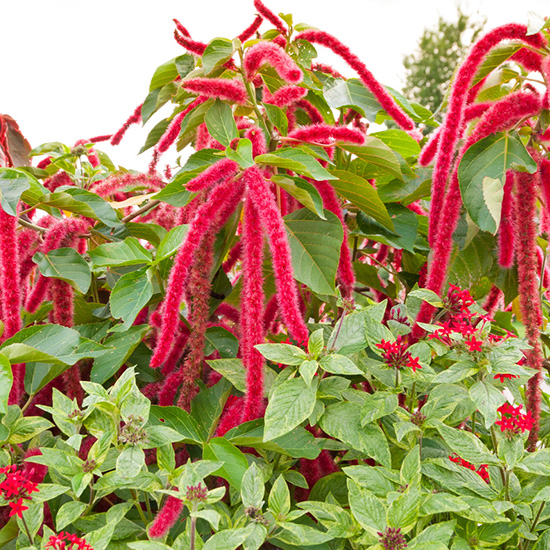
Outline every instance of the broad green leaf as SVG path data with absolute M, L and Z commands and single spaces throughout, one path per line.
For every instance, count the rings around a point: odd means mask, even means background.
M 308 418 L 311 414 L 315 406 L 317 385 L 312 383 L 308 387 L 302 378 L 294 378 L 285 381 L 276 387 L 268 404 L 265 415 L 265 421 L 264 440 L 267 441 L 277 438 L 289 432 Z
M 124 448 L 118 457 L 116 463 L 116 471 L 118 475 L 124 478 L 132 478 L 138 475 L 145 464 L 145 456 L 143 451 L 139 446 L 131 445 Z
M 13 382 L 13 375 L 11 366 L 10 362 L 6 356 L 0 353 L 0 414 L 7 414 L 8 399 L 9 395 Z
M 172 59 L 163 64 L 156 69 L 151 81 L 149 89 L 151 91 L 161 87 L 174 80 L 179 76 L 183 78 L 194 67 L 194 59 L 192 55 L 188 54 L 184 54 Z
M 236 357 L 239 345 L 239 342 L 233 333 L 221 326 L 212 326 L 207 329 L 205 337 L 205 344 L 204 355 L 207 356 L 211 354 L 215 351 L 219 352 L 220 357 L 225 358 L 231 358 Z
M 288 365 L 292 365 L 296 366 L 301 364 L 307 357 L 305 351 L 298 347 L 290 344 L 257 344 L 255 347 L 265 358 L 273 362 Z
M 386 498 L 387 494 L 392 491 L 395 491 L 396 487 L 382 472 L 380 467 L 374 467 L 361 464 L 361 465 L 348 466 L 343 468 L 345 474 L 362 487 L 367 489 L 375 495 L 379 497 Z
M 506 402 L 506 398 L 502 392 L 488 382 L 484 381 L 478 381 L 469 390 L 470 397 L 475 404 L 477 408 L 483 415 L 485 426 L 487 429 L 491 427 L 497 419 L 498 415 L 497 409 Z
M 14 445 L 22 443 L 35 437 L 44 431 L 53 427 L 53 424 L 45 418 L 37 416 L 25 416 L 19 418 L 11 428 L 8 443 Z
M 187 205 L 197 194 L 189 191 L 183 185 L 197 176 L 199 172 L 188 172 L 176 177 L 173 181 L 169 183 L 155 195 L 155 199 L 159 200 L 176 207 L 181 207 Z
M 107 227 L 114 227 L 120 225 L 120 221 L 115 211 L 109 203 L 95 193 L 74 187 L 70 187 L 60 191 L 45 195 L 40 198 L 39 204 L 57 208 L 97 220 L 102 221 Z
M 270 153 L 256 156 L 255 163 L 268 165 L 290 170 L 318 181 L 329 180 L 337 178 L 331 174 L 319 163 L 315 157 L 307 153 L 303 149 L 297 148 L 283 148 Z
M 151 253 L 140 244 L 139 240 L 133 237 L 127 237 L 124 241 L 112 243 L 105 243 L 89 251 L 89 254 L 94 268 L 116 266 L 138 265 L 140 264 L 149 263 L 152 259 Z
M 155 145 L 166 131 L 171 121 L 167 119 L 162 119 L 157 123 L 149 133 L 146 139 L 145 143 L 140 150 L 138 154 L 140 154 L 144 152 Z
M 203 550 L 234 550 L 244 543 L 251 532 L 251 526 L 244 528 L 233 528 L 220 531 L 207 540 L 203 547 Z
M 21 170 L 10 169 L 1 167 L 0 170 L 0 200 L 1 208 L 8 214 L 12 216 L 17 216 L 17 206 L 23 192 L 30 188 L 29 178 L 33 177 Z
M 46 254 L 39 252 L 35 253 L 32 260 L 37 264 L 40 271 L 43 276 L 59 279 L 68 283 L 74 288 L 84 294 L 87 292 L 91 283 L 91 274 L 90 267 L 84 259 L 77 251 L 72 248 L 61 248 L 50 251 Z
M 90 376 L 91 381 L 97 383 L 102 384 L 117 372 L 121 366 L 125 363 L 140 342 L 144 334 L 149 328 L 147 325 L 131 326 L 126 332 L 114 334 L 105 340 L 104 345 L 113 348 L 94 361 Z
M 279 475 L 273 485 L 268 498 L 268 503 L 269 509 L 273 512 L 275 516 L 284 517 L 289 513 L 291 506 L 290 493 L 286 482 L 283 475 Z
M 530 473 L 546 476 L 550 476 L 550 449 L 542 449 L 528 454 L 518 463 L 517 467 Z
M 335 282 L 343 236 L 343 230 L 340 220 L 332 212 L 325 211 L 326 220 L 321 220 L 307 209 L 300 209 L 284 217 L 291 250 L 294 275 L 297 280 L 305 284 L 314 292 L 326 295 L 335 295 Z
M 211 439 L 204 447 L 203 454 L 203 459 L 223 462 L 223 466 L 214 472 L 227 481 L 235 488 L 240 491 L 242 487 L 242 480 L 244 475 L 248 468 L 248 463 L 245 456 L 239 449 L 224 438 L 219 437 Z
M 405 534 L 413 528 L 418 518 L 420 509 L 421 497 L 419 486 L 413 483 L 389 505 L 387 516 L 389 526 L 396 528 L 400 527 Z
M 379 139 L 368 136 L 365 140 L 364 145 L 346 145 L 340 144 L 337 146 L 348 152 L 369 163 L 374 170 L 373 174 L 385 175 L 389 174 L 398 179 L 403 180 L 400 163 L 394 152 L 383 142 Z
M 241 359 L 237 358 L 233 359 L 227 359 L 207 360 L 208 365 L 213 369 L 221 374 L 225 378 L 231 382 L 236 389 L 244 393 L 246 390 L 246 371 Z M 266 366 L 264 368 L 264 394 L 267 397 L 271 387 L 277 376 L 274 370 Z
M 366 117 L 369 121 L 374 122 L 379 111 L 383 110 L 381 106 L 371 92 L 364 86 L 360 80 L 352 78 L 347 80 L 328 78 L 324 81 L 323 94 L 329 106 L 336 109 L 344 107 L 352 107 Z
M 156 541 L 138 541 L 126 543 L 128 547 L 134 550 L 171 550 L 176 546 L 169 546 L 160 542 Z
M 498 458 L 490 452 L 480 439 L 471 433 L 444 425 L 443 423 L 437 423 L 437 429 L 450 449 L 460 457 L 475 465 L 486 464 L 499 464 Z
M 518 134 L 514 133 L 499 133 L 493 134 L 475 143 L 466 150 L 459 164 L 458 173 L 461 194 L 465 207 L 473 221 L 482 230 L 495 234 L 500 224 L 500 219 L 504 184 L 507 170 L 520 166 L 532 174 L 537 169 L 537 165 L 527 151 Z
M 361 412 L 363 416 L 361 424 L 363 426 L 395 412 L 398 406 L 398 398 L 396 394 L 382 391 L 378 391 L 368 395 L 362 407 Z
M 275 175 L 270 178 L 277 185 L 282 188 L 309 210 L 321 218 L 326 219 L 324 212 L 322 199 L 317 189 L 310 183 L 302 178 L 295 176 L 296 177 Z
M 414 290 L 413 290 L 408 294 L 407 298 L 412 296 L 420 299 L 435 307 L 443 307 L 443 303 L 438 295 L 434 292 L 428 289 L 424 288 L 419 288 Z
M 161 242 L 158 247 L 155 260 L 157 262 L 169 257 L 177 251 L 182 244 L 188 231 L 188 225 L 181 225 L 171 229 Z
M 218 383 L 213 386 L 203 390 L 194 398 L 191 404 L 191 414 L 199 427 L 201 438 L 206 441 L 210 439 L 213 435 L 232 387 L 230 383 L 225 379 L 221 379 Z
M 320 365 L 325 371 L 333 374 L 348 375 L 360 375 L 364 374 L 362 370 L 357 367 L 350 359 L 342 355 L 336 354 L 330 354 L 323 357 L 319 360 Z
M 417 141 L 406 133 L 405 131 L 397 129 L 389 129 L 380 132 L 376 132 L 368 135 L 378 138 L 395 151 L 405 158 L 416 156 L 420 153 L 420 146 Z
M 288 132 L 288 120 L 285 112 L 278 106 L 266 103 L 262 103 L 264 108 L 267 116 L 271 123 L 278 129 L 282 136 L 286 136 Z
M 242 479 L 241 494 L 242 503 L 245 509 L 250 507 L 261 510 L 263 503 L 265 489 L 264 484 L 264 479 L 260 468 L 254 463 L 245 471 Z
M 238 163 L 240 168 L 245 169 L 254 166 L 254 162 L 252 150 L 252 142 L 248 139 L 240 139 L 237 144 L 236 149 L 232 149 L 229 147 L 227 147 L 225 153 L 226 157 Z
M 333 540 L 333 536 L 308 525 L 289 522 L 282 522 L 280 526 L 284 529 L 277 533 L 277 538 L 293 545 L 300 544 L 302 547 L 315 546 L 322 544 L 328 541 Z
M 87 507 L 87 504 L 82 502 L 76 501 L 72 501 L 64 504 L 60 507 L 57 513 L 56 518 L 56 527 L 57 531 L 60 531 L 80 517 L 83 512 Z
M 203 439 L 200 433 L 200 429 L 194 418 L 186 411 L 178 407 L 172 406 L 165 406 L 152 405 L 150 411 L 150 416 L 149 421 L 151 424 L 169 427 L 179 433 L 190 443 L 203 444 Z
M 149 223 L 127 222 L 124 227 L 129 231 L 130 235 L 139 239 L 143 239 L 157 247 L 167 232 L 166 228 L 154 223 Z
M 111 312 L 113 317 L 124 321 L 122 325 L 117 326 L 117 332 L 121 332 L 127 330 L 132 324 L 141 310 L 147 305 L 153 294 L 153 286 L 151 280 L 152 274 L 151 269 L 144 268 L 139 270 L 128 273 L 124 275 L 118 280 L 111 293 L 109 301 Z
M 243 550 L 259 550 L 262 546 L 267 536 L 268 531 L 266 526 L 260 523 L 252 523 L 249 527 L 250 533 L 246 539 L 243 544 Z
M 351 172 L 344 170 L 331 170 L 331 173 L 338 178 L 331 183 L 334 189 L 342 196 L 378 222 L 383 226 L 392 231 L 394 230 L 394 225 L 383 202 L 381 200 L 375 188 L 364 178 Z
M 208 44 L 201 58 L 203 66 L 204 74 L 207 75 L 217 66 L 224 63 L 230 59 L 233 54 L 233 44 L 230 40 L 223 38 L 215 38 Z
M 481 66 L 478 70 L 472 82 L 472 88 L 491 72 L 507 60 L 519 50 L 523 47 L 517 44 L 501 44 L 492 50 L 485 58 Z
M 343 402 L 329 405 L 319 422 L 321 429 L 327 434 L 349 445 L 354 449 L 367 455 L 386 467 L 390 467 L 391 461 L 388 443 L 383 432 L 378 425 L 371 424 L 361 427 L 362 414 L 361 405 L 353 402 Z
M 229 105 L 217 99 L 207 112 L 205 118 L 205 122 L 210 135 L 220 143 L 226 147 L 228 147 L 233 139 L 238 138 L 238 132 L 231 108 Z
M 386 524 L 386 511 L 382 502 L 369 491 L 359 486 L 352 480 L 348 478 L 347 483 L 349 494 L 349 501 L 352 514 L 360 525 L 372 534 L 385 530 Z

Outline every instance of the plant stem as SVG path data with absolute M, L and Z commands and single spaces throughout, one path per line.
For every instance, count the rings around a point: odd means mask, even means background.
M 140 516 L 144 524 L 146 527 L 148 523 L 147 518 L 146 518 L 140 503 L 139 500 L 138 495 L 136 490 L 132 489 L 130 491 L 134 500 L 135 505 Z
M 21 519 L 25 529 L 26 533 L 26 534 L 31 545 L 35 544 L 34 543 L 33 537 L 31 535 L 29 530 L 25 519 L 23 515 L 21 515 Z
M 335 337 L 331 347 L 332 351 L 333 350 L 335 349 L 336 343 L 342 327 L 343 321 L 346 315 L 345 311 L 343 310 L 340 318 L 338 322 L 338 325 Z
M 494 426 L 491 426 L 490 430 L 491 434 L 491 437 L 493 445 L 493 449 L 496 454 L 498 447 L 498 445 L 496 435 L 496 433 L 494 429 Z M 504 486 L 506 487 L 506 476 L 503 468 L 501 467 L 500 469 L 501 479 Z
M 191 517 L 190 536 L 190 550 L 195 550 L 195 544 L 196 524 L 196 519 L 195 517 Z
M 155 199 L 128 215 L 122 218 L 121 222 L 126 223 L 137 217 L 160 204 L 160 200 Z

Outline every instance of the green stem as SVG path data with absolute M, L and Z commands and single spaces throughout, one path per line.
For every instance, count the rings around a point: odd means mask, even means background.
M 498 449 L 498 444 L 496 434 L 494 427 L 495 426 L 491 426 L 490 430 L 491 434 L 491 438 L 493 445 L 493 449 L 496 454 Z M 506 476 L 504 468 L 500 467 L 500 471 L 502 483 L 506 488 Z
M 343 321 L 346 315 L 345 311 L 343 310 L 340 318 L 338 322 L 338 325 L 335 337 L 331 347 L 332 350 L 334 350 L 342 327 Z
M 142 508 L 141 507 L 139 500 L 137 491 L 133 489 L 130 490 L 130 491 L 134 500 L 134 503 L 137 510 L 145 526 L 149 523 L 146 518 Z
M 196 519 L 195 517 L 191 517 L 190 534 L 190 550 L 195 550 L 195 545 L 196 525 Z
M 471 431 L 474 436 L 475 434 L 476 418 L 477 414 L 477 410 L 473 412 L 471 419 Z
M 144 492 L 146 508 L 147 510 L 147 515 L 149 519 L 149 521 L 152 521 L 153 520 L 153 516 L 150 501 L 149 496 L 147 492 Z
M 21 515 L 21 519 L 25 529 L 26 533 L 26 534 L 31 545 L 35 544 L 34 543 L 34 540 L 30 533 L 30 532 L 25 519 L 23 515 Z

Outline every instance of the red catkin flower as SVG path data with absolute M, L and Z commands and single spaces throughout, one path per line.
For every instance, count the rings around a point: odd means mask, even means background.
M 206 49 L 207 45 L 201 42 L 191 39 L 188 31 L 177 19 L 173 19 L 176 26 L 176 30 L 174 32 L 174 36 L 177 42 L 189 52 L 199 56 L 203 55 Z
M 252 149 L 253 157 L 267 153 L 267 148 L 266 139 L 264 133 L 259 127 L 253 126 L 245 131 L 244 137 L 250 140 L 252 144 Z
M 61 170 L 49 178 L 44 181 L 44 185 L 49 191 L 53 193 L 59 187 L 66 185 L 72 186 L 74 184 L 67 172 Z
M 241 352 L 246 372 L 246 394 L 242 421 L 248 421 L 259 417 L 263 408 L 263 397 L 264 361 L 262 356 L 253 346 L 263 343 L 264 337 L 263 317 L 264 307 L 263 278 L 263 260 L 264 234 L 258 211 L 248 192 L 244 204 L 243 234 L 242 238 L 244 255 L 243 262 L 243 288 L 241 298 Z
M 153 539 L 159 539 L 164 537 L 176 523 L 182 513 L 184 504 L 182 500 L 173 496 L 168 496 L 163 506 L 156 516 L 149 528 L 149 536 Z
M 335 78 L 344 78 L 342 74 L 337 71 L 332 67 L 326 64 L 320 63 L 313 63 L 312 66 L 312 70 L 315 71 L 324 72 L 322 73 L 328 74 L 334 77 Z
M 318 109 L 305 99 L 300 100 L 296 101 L 292 107 L 300 108 L 308 115 L 310 119 L 313 124 L 322 123 L 324 122 L 323 116 Z M 293 116 L 293 110 L 289 109 L 287 112 L 287 117 L 289 117 L 289 128 L 293 128 L 295 125 L 295 121 L 291 125 L 291 119 Z
M 486 311 L 489 318 L 492 318 L 494 314 L 502 303 L 504 294 L 496 285 L 493 285 L 486 298 L 484 302 L 482 308 Z
M 291 84 L 296 84 L 302 81 L 303 77 L 303 73 L 299 67 L 285 51 L 284 49 L 272 42 L 264 41 L 256 44 L 247 50 L 244 60 L 244 66 L 248 80 L 252 80 L 263 63 L 269 63 L 276 71 L 282 79 Z
M 289 133 L 289 137 L 309 142 L 331 143 L 335 141 L 340 141 L 362 145 L 365 140 L 364 134 L 358 130 L 345 127 L 333 126 L 325 124 L 314 124 L 309 126 L 304 126 Z
M 299 342 L 307 340 L 308 332 L 299 309 L 296 285 L 293 276 L 292 262 L 289 245 L 283 222 L 272 194 L 269 189 L 260 170 L 256 167 L 250 167 L 244 173 L 243 178 L 248 190 L 248 197 L 253 200 L 259 212 L 262 225 L 269 238 L 269 244 L 273 261 L 278 298 L 281 312 L 284 321 L 287 326 L 292 337 Z
M 211 225 L 212 221 L 225 205 L 229 197 L 240 195 L 242 188 L 238 183 L 231 180 L 227 180 L 214 188 L 206 203 L 198 208 L 185 239 L 176 256 L 169 278 L 162 319 L 162 326 L 155 351 L 151 360 L 151 367 L 156 368 L 162 364 L 169 352 L 173 342 L 175 329 L 178 325 L 180 305 L 183 299 L 184 287 L 196 249 L 201 246 L 204 237 Z
M 217 98 L 240 104 L 245 104 L 247 100 L 247 93 L 243 83 L 237 80 L 233 80 L 220 78 L 206 78 L 199 77 L 192 78 L 182 81 L 181 87 L 186 90 L 210 98 Z
M 441 131 L 441 136 L 439 140 L 437 158 L 432 178 L 432 188 L 431 211 L 429 226 L 429 241 L 433 246 L 440 216 L 442 216 L 443 202 L 448 179 L 457 143 L 460 138 L 463 125 L 465 108 L 468 100 L 468 92 L 477 71 L 488 52 L 503 40 L 521 40 L 537 47 L 542 45 L 544 40 L 540 34 L 526 36 L 527 29 L 524 25 L 510 24 L 495 28 L 475 43 L 465 61 L 458 68 L 450 94 L 448 110 Z
M 399 126 L 405 130 L 412 130 L 414 127 L 414 123 L 410 117 L 400 108 L 392 97 L 374 77 L 361 60 L 346 46 L 333 36 L 323 31 L 313 30 L 307 30 L 297 35 L 295 39 L 302 39 L 325 46 L 344 59 L 352 69 L 356 71 L 364 85 L 370 90 L 387 113 L 396 121 Z
M 543 108 L 548 110 L 550 107 L 550 56 L 546 56 L 543 61 L 541 65 L 541 72 L 547 84 L 547 87 L 543 99 Z
M 118 145 L 123 138 L 126 132 L 131 125 L 140 123 L 142 119 L 141 114 L 142 104 L 139 104 L 136 108 L 130 117 L 126 121 L 120 129 L 112 136 L 110 141 L 111 145 Z
M 509 61 L 513 61 L 523 66 L 527 71 L 532 72 L 541 72 L 541 65 L 543 60 L 543 56 L 539 53 L 535 52 L 524 47 L 519 50 L 509 58 Z
M 506 180 L 504 188 L 504 195 L 501 213 L 501 221 L 499 229 L 498 242 L 499 246 L 498 251 L 498 261 L 500 266 L 507 269 L 511 268 L 514 261 L 516 222 L 515 218 L 516 202 L 513 192 L 514 184 L 514 173 L 511 171 L 507 171 Z
M 285 34 L 287 29 L 280 18 L 276 16 L 273 12 L 266 7 L 261 0 L 254 0 L 254 7 L 262 17 L 271 22 L 280 33 Z
M 238 35 L 239 40 L 243 43 L 245 42 L 254 35 L 261 25 L 263 19 L 261 15 L 257 15 L 251 25 L 245 29 L 242 33 Z
M 281 107 L 286 107 L 305 97 L 308 93 L 308 90 L 299 86 L 291 85 L 292 84 L 281 87 L 272 94 L 268 91 L 267 87 L 264 87 L 263 98 L 263 102 L 275 105 Z
M 216 185 L 236 175 L 239 170 L 239 165 L 234 161 L 228 158 L 224 158 L 210 166 L 196 177 L 189 181 L 186 185 L 186 189 L 193 192 L 198 192 L 211 186 Z

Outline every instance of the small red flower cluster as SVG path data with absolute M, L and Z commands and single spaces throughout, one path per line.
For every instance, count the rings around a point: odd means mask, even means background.
M 454 456 L 450 455 L 449 460 L 475 472 L 487 483 L 489 483 L 489 474 L 487 470 L 488 466 L 487 464 L 483 464 L 476 470 L 475 466 L 467 461 L 463 459 L 458 456 Z
M 200 501 L 205 502 L 209 490 L 200 483 L 196 486 L 187 486 L 186 491 L 185 498 L 189 501 Z
M 18 470 L 15 465 L 0 468 L 0 474 L 6 474 L 6 479 L 0 485 L 0 494 L 4 499 L 9 501 L 8 505 L 11 509 L 9 513 L 10 517 L 16 515 L 22 518 L 22 512 L 29 508 L 23 504 L 23 500 L 33 500 L 30 496 L 33 492 L 38 492 L 37 483 L 29 480 L 22 476 L 22 472 Z
M 400 335 L 395 342 L 392 342 L 383 340 L 375 346 L 384 351 L 382 355 L 385 363 L 389 366 L 400 369 L 406 366 L 411 368 L 414 372 L 422 367 L 419 363 L 419 357 L 413 357 L 407 350 L 407 345 L 401 341 Z
M 534 422 L 530 411 L 525 414 L 521 414 L 521 406 L 514 407 L 507 402 L 496 410 L 501 414 L 501 419 L 494 423 L 500 426 L 502 432 L 506 432 L 509 434 L 515 434 L 522 433 L 527 430 L 528 431 L 532 429 Z
M 57 535 L 50 536 L 49 542 L 45 546 L 45 548 L 50 548 L 56 550 L 94 550 L 85 540 L 80 538 L 75 535 L 66 532 L 62 532 Z

